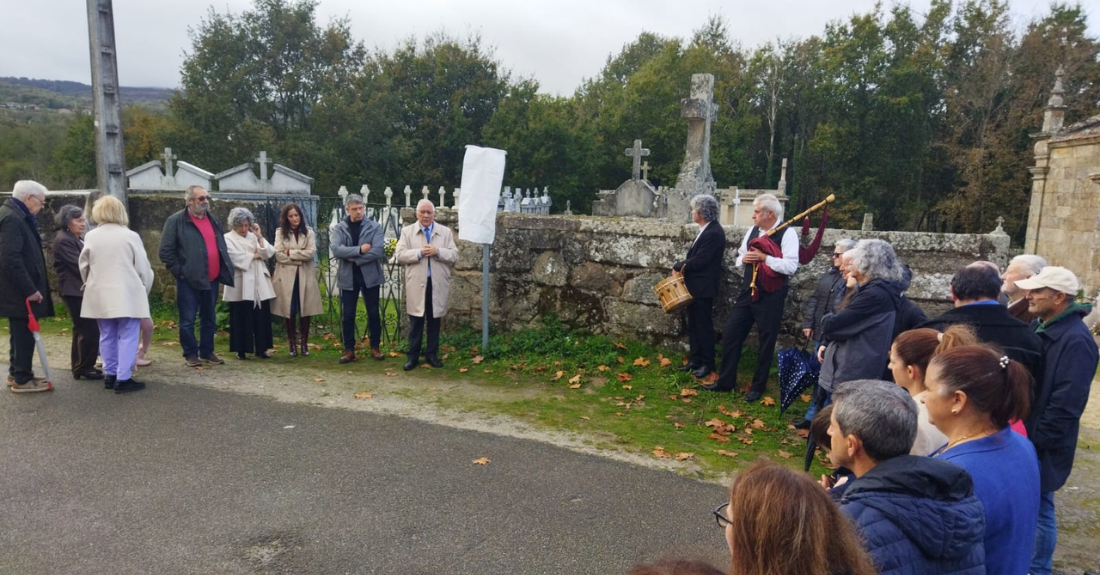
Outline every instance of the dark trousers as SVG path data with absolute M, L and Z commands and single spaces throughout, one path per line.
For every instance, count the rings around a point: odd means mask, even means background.
M 208 357 L 214 354 L 214 338 L 216 327 L 215 301 L 217 297 L 218 281 L 209 281 L 209 288 L 200 290 L 192 287 L 185 281 L 176 279 L 177 305 L 179 313 L 179 338 L 184 357 Z M 200 338 L 196 341 L 194 329 L 197 314 L 200 324 Z
M 362 294 L 368 317 L 368 332 L 370 339 L 370 347 L 377 350 L 380 346 L 381 330 L 381 322 L 379 305 L 380 301 L 380 286 L 365 287 L 357 281 L 355 287 L 351 290 L 341 290 L 342 330 L 342 338 L 345 351 L 355 351 L 355 342 L 356 313 L 359 294 Z M 357 268 L 353 273 L 359 273 Z
M 71 346 L 71 371 L 74 376 L 81 375 L 95 370 L 95 364 L 99 351 L 99 332 L 97 319 L 81 318 L 82 297 L 70 296 L 63 296 L 63 300 L 73 323 L 73 330 Z
M 33 369 L 32 364 L 35 347 L 34 337 L 27 324 L 28 318 L 8 318 L 9 322 L 10 345 L 9 354 L 9 373 L 17 384 L 25 384 L 33 379 Z
M 230 339 L 229 346 L 230 351 L 240 354 L 245 353 L 253 353 L 260 355 L 273 347 L 273 336 L 270 309 L 270 300 L 264 300 L 257 309 L 254 301 L 229 302 Z
M 409 361 L 418 361 L 421 353 L 422 345 L 422 340 L 425 324 L 427 324 L 427 344 L 424 350 L 424 356 L 429 358 L 436 357 L 438 353 L 441 318 L 433 317 L 432 290 L 432 280 L 428 277 L 425 295 L 425 313 L 423 317 L 410 316 L 409 347 L 407 357 Z
M 686 314 L 688 325 L 690 364 L 697 367 L 706 366 L 713 371 L 715 367 L 715 335 L 713 327 L 713 298 L 695 298 L 686 309 Z
M 722 389 L 735 389 L 738 366 L 743 345 L 753 325 L 756 324 L 759 340 L 759 355 L 752 382 L 751 391 L 764 393 L 771 368 L 785 301 L 788 290 L 787 285 L 775 292 L 762 294 L 758 302 L 752 302 L 750 292 L 746 291 L 740 294 L 723 328 L 722 347 L 722 365 L 716 385 Z

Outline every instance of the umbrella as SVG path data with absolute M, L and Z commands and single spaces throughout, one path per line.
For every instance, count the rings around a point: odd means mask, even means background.
M 29 298 L 25 301 L 27 307 L 28 315 L 28 327 L 32 334 L 36 343 L 38 353 L 42 366 L 45 378 L 45 382 L 49 389 L 53 390 L 52 379 L 50 372 L 44 343 L 39 333 L 40 327 L 32 310 Z
M 792 405 L 802 391 L 816 383 L 819 375 L 820 365 L 815 358 L 806 350 L 796 347 L 792 347 L 779 350 L 778 356 L 780 391 L 780 414 Z

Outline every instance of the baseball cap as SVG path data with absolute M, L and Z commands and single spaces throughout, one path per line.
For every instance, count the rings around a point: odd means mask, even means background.
M 1048 266 L 1041 269 L 1040 273 L 1026 279 L 1016 281 L 1014 285 L 1025 290 L 1032 290 L 1044 288 L 1049 288 L 1075 296 L 1079 288 L 1079 281 L 1073 272 L 1063 267 L 1053 266 Z

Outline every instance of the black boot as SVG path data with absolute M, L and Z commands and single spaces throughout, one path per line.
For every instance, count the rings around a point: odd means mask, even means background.
M 104 385 L 105 389 L 110 390 L 115 388 L 117 377 L 116 375 L 106 375 L 104 381 Z
M 135 380 L 132 378 L 127 380 L 117 381 L 114 387 L 114 393 L 119 394 L 141 390 L 146 387 L 145 383 Z
M 287 333 L 289 345 L 289 356 L 293 357 L 297 356 L 297 348 L 298 344 L 297 339 L 297 326 L 293 318 L 285 318 L 285 325 Z
M 310 317 L 306 316 L 302 316 L 299 321 L 300 331 L 300 352 L 302 356 L 308 356 L 309 352 L 308 341 L 310 325 Z

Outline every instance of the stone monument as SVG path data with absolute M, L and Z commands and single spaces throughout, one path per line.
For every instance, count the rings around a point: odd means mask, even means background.
M 641 139 L 635 139 L 632 147 L 625 150 L 625 155 L 632 157 L 633 161 L 631 178 L 614 190 L 600 191 L 600 198 L 593 202 L 593 215 L 604 216 L 660 218 L 665 217 L 665 204 L 658 190 L 643 178 L 641 158 L 650 154 L 650 150 L 642 147 Z M 648 162 L 644 167 L 648 172 Z
M 713 97 L 714 79 L 713 74 L 692 74 L 690 98 L 682 100 L 681 116 L 687 119 L 689 124 L 684 162 L 677 178 L 675 189 L 667 194 L 667 216 L 670 221 L 690 221 L 690 199 L 697 194 L 715 194 L 716 186 L 711 170 L 710 159 L 710 133 L 712 124 L 717 120 L 718 106 Z
M 207 171 L 183 161 L 176 161 L 174 167 L 172 162 L 178 159 L 171 149 L 166 147 L 162 156 L 163 160 L 154 160 L 126 172 L 128 183 L 128 189 L 132 191 L 158 191 L 177 190 L 181 191 L 192 185 L 199 185 L 208 190 L 212 189 L 213 174 Z

